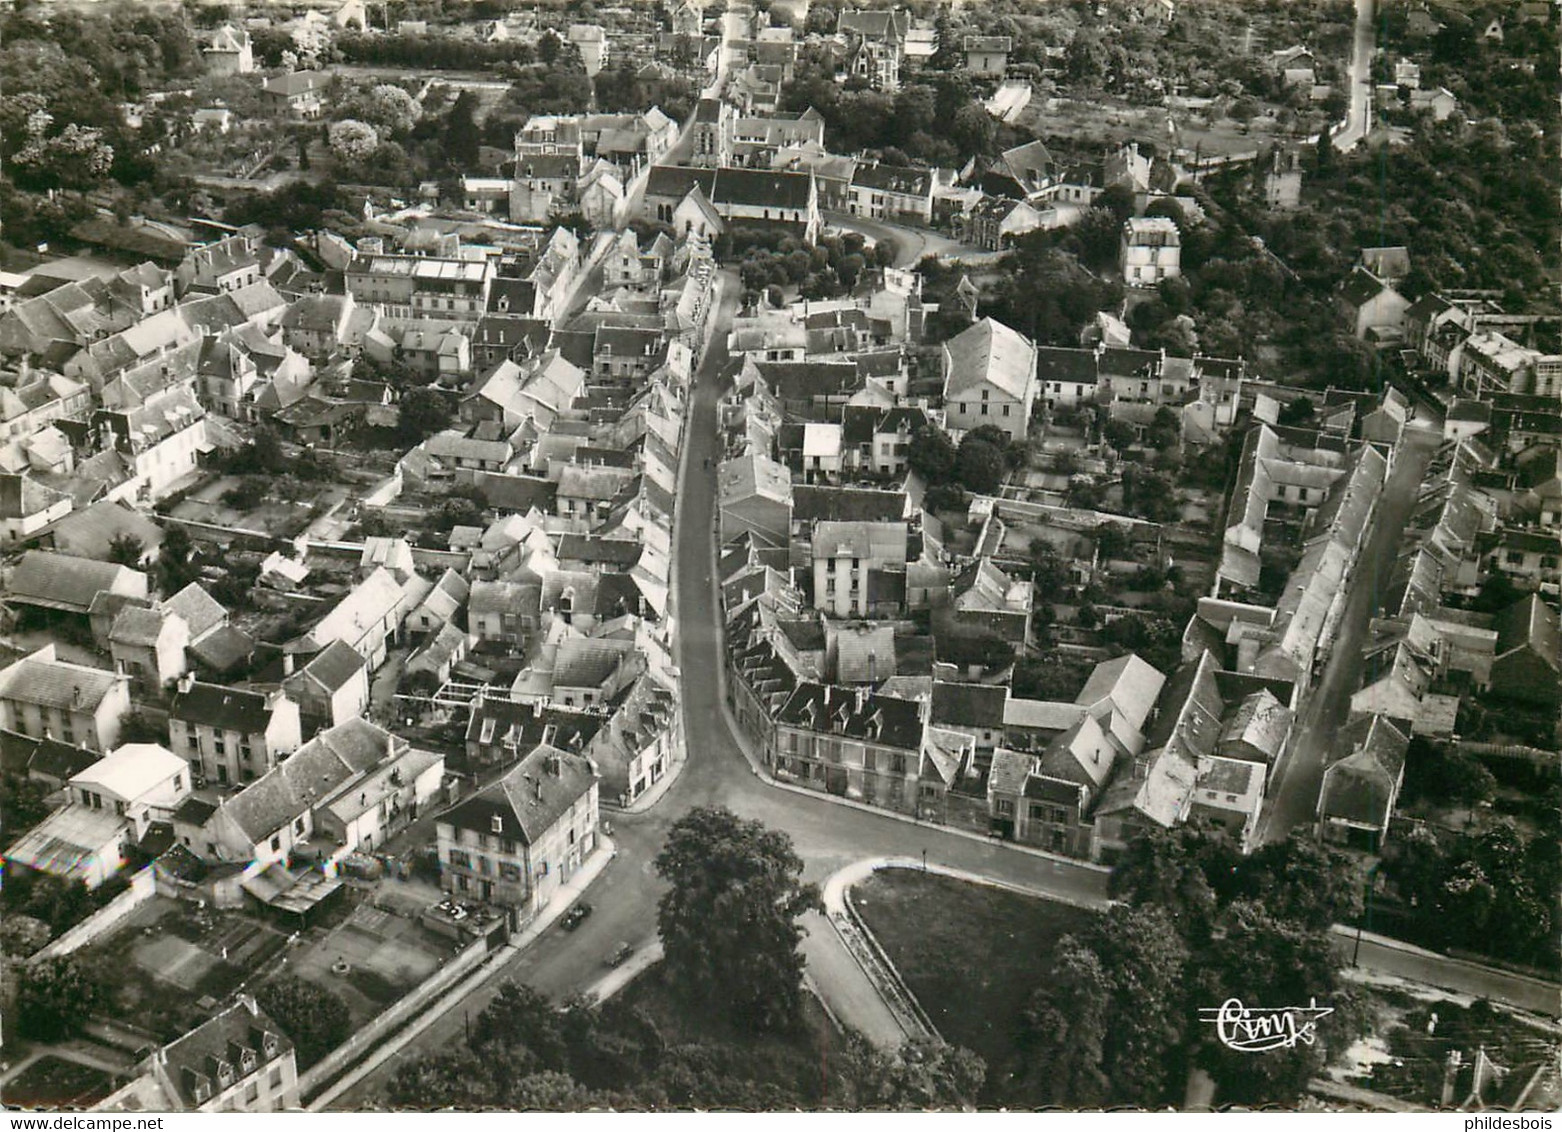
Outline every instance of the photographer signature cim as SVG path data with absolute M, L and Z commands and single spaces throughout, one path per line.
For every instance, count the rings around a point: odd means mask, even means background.
M 1298 1044 L 1312 1045 L 1316 1039 L 1318 1022 L 1334 1011 L 1332 1007 L 1320 1007 L 1313 998 L 1306 1007 L 1248 1007 L 1234 997 L 1226 1000 L 1219 1008 L 1200 1008 L 1201 1020 L 1214 1024 L 1220 1041 L 1229 1048 L 1239 1052 L 1255 1053 L 1294 1047 Z

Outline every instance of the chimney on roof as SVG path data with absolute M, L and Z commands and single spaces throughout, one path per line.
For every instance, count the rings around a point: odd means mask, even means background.
M 282 660 L 284 677 L 289 677 L 294 674 L 295 666 L 295 655 L 289 652 L 284 652 Z
M 184 694 L 190 692 L 193 686 L 195 679 L 193 673 L 185 673 L 179 677 L 177 686 L 179 693 Z

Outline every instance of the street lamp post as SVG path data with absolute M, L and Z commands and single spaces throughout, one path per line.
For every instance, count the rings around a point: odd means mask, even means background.
M 924 873 L 927 871 L 927 851 L 924 847 L 922 851 L 922 869 Z
M 1366 926 L 1370 926 L 1373 890 L 1375 886 L 1375 879 L 1380 862 L 1371 867 L 1366 875 L 1364 898 L 1364 917 L 1359 921 L 1353 952 L 1352 963 L 1353 968 L 1359 966 L 1359 954 L 1363 932 L 1363 920 Z

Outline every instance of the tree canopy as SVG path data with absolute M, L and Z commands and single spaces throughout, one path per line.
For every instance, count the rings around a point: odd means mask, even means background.
M 676 822 L 655 862 L 658 874 L 672 885 L 658 906 L 658 922 L 669 976 L 690 998 L 706 1001 L 727 1016 L 758 1029 L 786 1028 L 797 1020 L 801 1002 L 803 965 L 799 916 L 821 907 L 816 886 L 801 882 L 803 865 L 786 834 L 741 818 L 722 807 L 700 807 Z

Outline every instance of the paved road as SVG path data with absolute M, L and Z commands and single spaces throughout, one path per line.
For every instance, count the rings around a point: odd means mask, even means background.
M 715 484 L 703 461 L 718 457 L 717 412 L 720 374 L 728 359 L 722 327 L 730 323 L 739 289 L 729 272 L 726 277 L 711 344 L 697 374 L 685 441 L 691 447 L 679 502 L 677 592 L 680 621 L 679 664 L 688 678 L 682 683 L 689 761 L 668 794 L 649 813 L 614 817 L 612 832 L 620 853 L 588 892 L 596 911 L 573 933 L 550 928 L 503 972 L 561 1001 L 595 984 L 604 972 L 603 961 L 623 940 L 647 947 L 656 937 L 656 905 L 663 888 L 652 863 L 672 823 L 695 806 L 715 803 L 788 832 L 805 863 L 805 878 L 820 883 L 839 868 L 866 857 L 918 857 L 926 849 L 929 861 L 1009 881 L 1081 903 L 1098 903 L 1105 897 L 1106 876 L 1100 870 L 1020 852 L 987 841 L 842 806 L 827 799 L 771 786 L 754 775 L 725 719 L 716 675 L 722 668 L 720 627 L 713 584 Z M 809 917 L 806 950 L 811 974 L 823 997 L 844 1021 L 874 1032 L 874 1011 L 881 1010 L 865 977 L 822 917 Z M 362 1109 L 404 1060 L 444 1048 L 461 1037 L 465 1016 L 479 1012 L 496 990 L 497 978 L 478 990 L 377 1071 L 331 1104 L 337 1110 Z
M 1376 0 L 1356 0 L 1356 15 L 1352 58 L 1349 69 L 1350 99 L 1345 128 L 1335 136 L 1334 145 L 1337 150 L 1349 151 L 1363 140 L 1371 128 L 1372 100 L 1371 63 L 1375 48 L 1375 19 Z
M 897 249 L 896 267 L 913 268 L 926 254 L 953 255 L 976 253 L 982 249 L 966 245 L 933 231 L 885 221 L 868 219 L 835 212 L 825 212 L 822 217 L 827 226 L 861 233 L 876 241 L 887 239 L 893 241 Z
M 1370 620 L 1376 613 L 1394 565 L 1396 549 L 1429 462 L 1441 436 L 1433 428 L 1411 428 L 1391 470 L 1353 577 L 1339 631 L 1320 679 L 1311 690 L 1297 727 L 1298 737 L 1271 790 L 1258 832 L 1260 842 L 1282 841 L 1295 827 L 1313 823 L 1325 763 L 1334 749 L 1335 736 L 1348 720 L 1350 695 L 1360 686 L 1362 666 L 1361 650 Z
M 1460 993 L 1504 1002 L 1552 1019 L 1562 1018 L 1562 988 L 1551 982 L 1448 957 L 1371 933 L 1362 933 L 1358 950 L 1356 930 L 1337 925 L 1333 930 L 1333 941 L 1336 952 L 1352 965 L 1375 973 L 1388 975 Z

